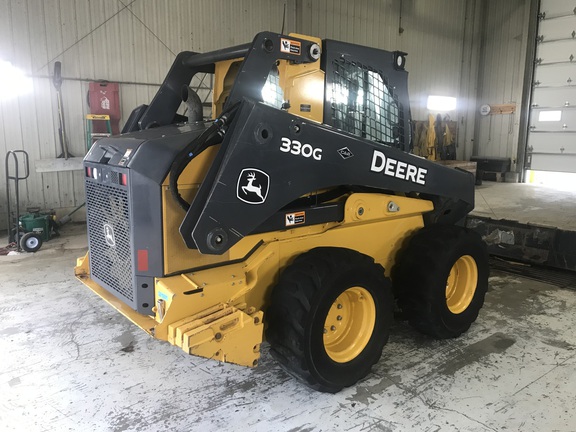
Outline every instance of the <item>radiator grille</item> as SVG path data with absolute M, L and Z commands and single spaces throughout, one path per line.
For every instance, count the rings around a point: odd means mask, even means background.
M 133 267 L 130 238 L 128 192 L 122 188 L 86 181 L 86 200 L 91 267 L 91 271 L 94 276 L 131 302 L 134 301 Z
M 335 127 L 363 138 L 396 146 L 404 136 L 403 124 L 400 118 L 400 105 L 397 97 L 389 86 L 387 78 L 382 76 L 380 72 L 358 62 L 352 62 L 345 58 L 341 58 L 333 62 L 334 70 L 331 100 L 332 120 Z

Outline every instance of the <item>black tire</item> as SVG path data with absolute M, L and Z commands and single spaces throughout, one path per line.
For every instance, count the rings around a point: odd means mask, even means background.
M 423 333 L 439 339 L 455 338 L 467 331 L 476 319 L 483 304 L 488 285 L 489 269 L 487 247 L 478 234 L 462 227 L 452 226 L 433 225 L 422 229 L 413 235 L 398 255 L 395 266 L 392 270 L 392 279 L 399 306 L 411 325 Z
M 266 314 L 268 325 L 266 335 L 273 355 L 288 372 L 316 390 L 333 393 L 352 385 L 367 375 L 381 356 L 383 348 L 387 342 L 393 318 L 393 298 L 390 281 L 384 275 L 384 269 L 371 258 L 352 250 L 339 248 L 316 248 L 299 256 L 282 274 L 272 292 L 271 305 Z
M 19 242 L 22 249 L 27 252 L 34 252 L 38 251 L 41 247 L 43 243 L 43 239 L 39 234 L 32 232 L 28 232 L 21 237 Z

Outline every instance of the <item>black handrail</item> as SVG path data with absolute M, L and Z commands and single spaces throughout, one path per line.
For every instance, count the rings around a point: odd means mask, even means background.
M 253 43 L 244 44 L 235 46 L 204 53 L 195 54 L 183 60 L 184 66 L 191 67 L 196 67 L 208 65 L 222 61 L 245 57 Z

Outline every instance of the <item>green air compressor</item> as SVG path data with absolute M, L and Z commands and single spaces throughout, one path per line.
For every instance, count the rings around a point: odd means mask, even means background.
M 36 212 L 34 213 L 26 213 L 19 218 L 19 227 L 25 232 L 32 232 L 40 235 L 43 241 L 48 241 L 54 236 L 54 228 L 56 228 L 55 222 L 51 214 L 44 214 L 40 212 Z

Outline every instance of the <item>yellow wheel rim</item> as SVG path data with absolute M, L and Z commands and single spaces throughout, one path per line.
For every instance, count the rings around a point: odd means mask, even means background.
M 361 287 L 352 287 L 343 292 L 332 305 L 327 315 L 324 326 L 323 342 L 327 354 L 334 362 L 345 363 L 354 359 L 364 350 L 372 335 L 376 319 L 376 309 L 373 297 L 367 290 Z
M 473 298 L 476 290 L 478 279 L 478 269 L 475 261 L 470 255 L 466 255 L 460 257 L 453 266 L 448 277 L 446 285 L 446 300 L 448 308 L 452 313 L 457 314 L 461 313 L 467 309 Z

